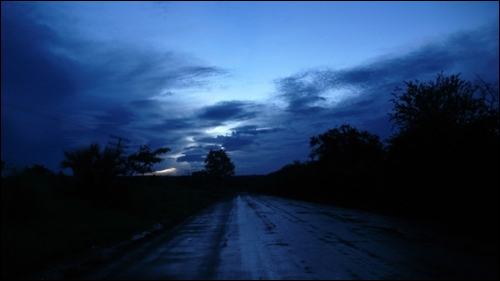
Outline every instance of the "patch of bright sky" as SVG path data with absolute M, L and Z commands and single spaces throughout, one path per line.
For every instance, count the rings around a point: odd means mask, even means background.
M 211 128 L 205 131 L 205 133 L 211 135 L 215 137 L 218 136 L 223 136 L 227 134 L 229 134 L 233 131 L 231 129 L 239 126 L 244 124 L 244 122 L 229 122 L 225 125 L 223 125 Z
M 215 103 L 221 100 L 259 100 L 267 98 L 274 89 L 273 79 L 289 76 L 303 70 L 319 67 L 348 68 L 392 51 L 399 46 L 403 48 L 422 44 L 430 38 L 434 38 L 459 30 L 472 28 L 489 22 L 498 17 L 498 2 L 335 2 L 182 2 L 67 2 L 63 4 L 52 2 L 40 3 L 69 14 L 78 35 L 88 40 L 116 44 L 123 44 L 163 52 L 175 51 L 193 57 L 208 65 L 230 70 L 235 75 L 197 97 L 207 103 Z

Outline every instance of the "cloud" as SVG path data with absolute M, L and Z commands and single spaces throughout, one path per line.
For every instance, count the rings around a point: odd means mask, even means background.
M 110 134 L 122 135 L 135 141 L 137 146 L 148 143 L 159 145 L 172 144 L 177 147 L 185 144 L 179 130 L 198 128 L 197 118 L 181 118 L 178 111 L 183 109 L 178 102 L 154 100 L 158 97 L 170 98 L 177 92 L 187 89 L 197 89 L 209 87 L 213 81 L 224 79 L 228 72 L 222 68 L 203 64 L 195 57 L 178 52 L 159 52 L 136 45 L 120 44 L 111 41 L 101 42 L 85 39 L 72 29 L 72 20 L 66 13 L 56 16 L 42 5 L 18 2 L 2 2 L 1 86 L 2 96 L 2 143 L 2 157 L 12 159 L 30 159 L 32 154 L 37 156 L 38 163 L 47 163 L 51 169 L 58 169 L 62 156 L 62 150 L 95 141 L 106 144 Z M 42 147 L 50 141 L 51 149 L 40 150 L 35 147 Z
M 142 99 L 144 100 L 135 100 L 130 102 L 131 107 L 139 108 L 144 109 L 150 110 L 154 108 L 155 109 L 160 109 L 158 101 L 152 100 L 148 100 Z
M 190 164 L 194 164 L 194 166 L 199 166 L 200 162 L 204 162 L 205 158 L 208 154 L 210 150 L 219 150 L 221 147 L 218 145 L 198 145 L 196 146 L 191 146 L 185 147 L 183 152 L 184 156 L 181 156 L 176 158 L 176 162 L 189 162 Z
M 191 118 L 174 118 L 170 119 L 164 119 L 161 124 L 157 125 L 152 125 L 151 128 L 154 131 L 161 133 L 173 131 L 193 128 L 196 126 Z
M 59 104 L 77 103 L 80 107 L 82 99 L 87 103 L 96 102 L 101 108 L 111 104 L 120 106 L 132 100 L 141 100 L 157 96 L 166 97 L 171 96 L 173 91 L 180 89 L 205 87 L 217 79 L 225 77 L 229 72 L 219 67 L 203 65 L 194 57 L 178 52 L 169 51 L 160 53 L 134 45 L 125 45 L 93 41 L 79 37 L 67 27 L 72 20 L 66 15 L 55 17 L 41 5 L 25 3 L 3 2 L 2 7 L 2 101 L 18 104 L 34 104 L 52 106 Z
M 256 144 L 255 138 L 254 137 L 233 135 L 234 136 L 219 136 L 218 135 L 217 140 L 225 150 L 230 151 L 242 150 L 249 146 Z
M 283 129 L 279 128 L 260 128 L 255 125 L 248 125 L 244 126 L 231 128 L 232 132 L 225 135 L 219 135 L 215 137 L 202 137 L 194 139 L 199 143 L 213 144 L 223 148 L 227 151 L 240 151 L 252 146 L 259 146 L 259 140 L 265 135 L 270 135 L 270 134 L 283 131 Z
M 191 154 L 179 157 L 178 157 L 176 161 L 179 162 L 191 162 L 189 163 L 196 162 L 204 162 L 204 159 L 207 154 Z
M 316 127 L 332 126 L 346 122 L 361 124 L 370 124 L 364 120 L 387 120 L 383 117 L 391 110 L 390 95 L 396 86 L 404 87 L 403 81 L 411 81 L 415 79 L 422 81 L 433 80 L 442 70 L 446 76 L 461 72 L 464 79 L 474 80 L 476 73 L 485 76 L 487 81 L 498 81 L 499 58 L 498 51 L 498 25 L 496 24 L 469 31 L 462 31 L 436 40 L 397 55 L 390 54 L 378 58 L 370 62 L 350 68 L 342 69 L 317 68 L 305 71 L 286 77 L 275 80 L 275 84 L 277 91 L 277 99 L 285 102 L 286 106 L 285 111 L 294 114 L 282 115 L 281 121 L 288 124 L 300 122 L 301 116 L 313 113 L 316 118 L 316 124 L 324 124 Z M 310 125 L 311 121 L 304 121 Z M 387 133 L 386 129 L 380 130 Z
M 253 125 L 235 127 L 233 137 L 235 142 L 239 141 L 238 136 L 249 136 L 258 132 L 257 128 L 281 128 L 273 134 L 268 134 L 269 138 L 264 134 L 258 139 L 252 139 L 252 143 L 240 143 L 248 162 L 261 154 L 265 166 L 272 167 L 271 163 L 289 163 L 296 159 L 305 160 L 310 151 L 308 143 L 310 137 L 321 134 L 334 127 L 347 123 L 380 136 L 383 141 L 392 134 L 392 124 L 389 120 L 387 113 L 391 112 L 393 106 L 390 100 L 396 86 L 404 88 L 404 81 L 412 81 L 416 79 L 423 81 L 434 80 L 441 71 L 446 75 L 462 73 L 462 79 L 475 80 L 475 74 L 480 74 L 488 81 L 498 81 L 499 58 L 498 47 L 498 25 L 490 25 L 475 30 L 458 32 L 407 50 L 379 57 L 363 64 L 348 68 L 336 69 L 321 67 L 307 70 L 274 80 L 276 91 L 274 98 L 276 102 L 284 103 L 284 108 L 269 119 Z M 240 169 L 258 170 L 258 167 L 241 163 Z M 235 155 L 235 161 L 239 161 L 243 153 Z
M 244 126 L 236 127 L 229 129 L 232 131 L 232 135 L 240 136 L 243 135 L 252 135 L 267 134 L 281 131 L 284 129 L 278 128 L 260 128 L 256 125 L 248 125 Z
M 213 121 L 217 121 L 222 123 L 226 121 L 238 121 L 251 119 L 256 117 L 257 115 L 256 107 L 254 103 L 241 101 L 223 101 L 214 105 L 205 107 L 201 109 L 199 115 L 198 113 L 198 118 Z
M 96 141 L 105 144 L 109 141 L 109 134 L 122 135 L 133 140 L 130 151 L 137 149 L 140 145 L 149 144 L 151 148 L 170 147 L 173 151 L 163 157 L 178 168 L 200 167 L 209 150 L 223 147 L 230 152 L 238 174 L 271 172 L 296 159 L 304 160 L 310 152 L 308 145 L 309 138 L 344 123 L 378 134 L 384 139 L 391 134 L 387 113 L 393 108 L 389 100 L 396 86 L 404 87 L 403 81 L 432 80 L 442 70 L 446 76 L 462 72 L 462 78 L 473 80 L 478 73 L 487 81 L 495 82 L 499 77 L 498 23 L 473 30 L 457 32 L 409 49 L 397 51 L 356 66 L 335 69 L 323 67 L 313 68 L 284 77 L 274 77 L 275 95 L 264 101 L 218 100 L 207 106 L 199 102 L 199 95 L 228 77 L 229 71 L 220 66 L 203 63 L 196 56 L 173 50 L 159 52 L 143 46 L 108 40 L 92 40 L 75 31 L 69 14 L 57 15 L 41 5 L 24 2 L 2 2 L 2 58 L 1 62 L 2 118 L 2 159 L 31 159 L 57 170 L 62 157 L 62 150 Z
M 12 2 L 2 2 L 1 21 L 1 35 L 2 39 L 1 50 L 2 57 L 1 64 L 1 80 L 2 102 L 7 101 L 14 104 L 26 104 L 51 105 L 74 93 L 77 86 L 77 78 L 69 71 L 76 66 L 71 60 L 56 57 L 50 50 L 52 45 L 67 45 L 66 41 L 50 28 L 41 24 L 32 24 L 34 19 L 30 16 L 33 12 L 29 5 Z
M 287 111 L 294 113 L 301 113 L 305 114 L 312 113 L 318 113 L 323 108 L 317 105 L 326 100 L 322 95 L 326 89 L 324 83 L 319 80 L 323 77 L 321 71 L 311 70 L 305 72 L 299 73 L 292 76 L 276 80 L 275 84 L 281 98 L 288 102 Z

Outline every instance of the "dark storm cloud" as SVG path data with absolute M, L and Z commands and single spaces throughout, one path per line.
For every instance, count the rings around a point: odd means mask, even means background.
M 2 2 L 1 17 L 1 77 L 2 103 L 6 100 L 10 103 L 25 103 L 52 104 L 73 93 L 76 88 L 76 79 L 70 70 L 75 66 L 70 60 L 57 58 L 51 53 L 50 48 L 55 45 L 68 45 L 56 32 L 46 26 L 39 24 L 33 24 L 32 11 L 30 5 L 14 2 Z
M 201 137 L 195 138 L 194 139 L 197 143 L 212 144 L 218 143 L 221 142 L 217 140 L 217 137 L 205 136 Z
M 258 113 L 253 103 L 241 101 L 223 101 L 211 106 L 206 107 L 201 109 L 201 111 L 198 116 L 198 118 L 203 119 L 222 122 L 227 121 L 234 121 L 245 120 L 250 119 L 256 117 Z
M 91 89 L 99 91 L 108 96 L 120 99 L 139 98 L 148 98 L 156 96 L 171 96 L 174 89 L 197 88 L 208 86 L 216 77 L 222 77 L 228 72 L 220 68 L 209 66 L 201 66 L 193 65 L 194 60 L 186 56 L 172 52 L 158 53 L 131 47 L 121 47 L 86 43 L 88 55 L 88 60 L 82 64 L 82 71 L 85 75 L 85 87 Z
M 217 150 L 221 149 L 221 146 L 219 145 L 208 145 L 204 146 L 205 151 L 207 151 L 207 152 L 211 150 Z
M 135 46 L 91 41 L 78 37 L 79 33 L 71 30 L 71 19 L 65 14 L 54 14 L 42 4 L 24 2 L 2 2 L 1 33 L 2 159 L 21 159 L 22 165 L 32 165 L 33 158 L 57 171 L 62 157 L 62 150 L 88 144 L 93 141 L 107 144 L 110 134 L 122 135 L 135 141 L 135 146 L 149 143 L 160 146 L 167 144 L 180 145 L 182 136 L 171 131 L 197 127 L 195 119 L 170 118 L 152 97 L 170 97 L 179 89 L 207 87 L 214 80 L 226 75 L 227 71 L 217 67 L 201 65 L 197 59 L 181 53 L 169 52 L 160 53 Z M 172 136 L 171 140 L 155 136 L 162 134 Z
M 258 126 L 254 125 L 248 125 L 246 126 L 242 126 L 229 129 L 232 131 L 232 135 L 252 135 L 267 134 L 284 130 L 280 128 L 259 128 Z
M 220 135 L 216 137 L 206 137 L 195 139 L 197 142 L 202 143 L 212 144 L 218 146 L 224 147 L 225 150 L 230 151 L 240 150 L 256 143 L 256 136 L 243 136 L 232 133 L 234 134 L 224 136 Z
M 281 128 L 260 128 L 255 125 L 248 125 L 232 128 L 232 133 L 225 135 L 219 135 L 215 137 L 206 137 L 194 138 L 199 143 L 206 143 L 215 145 L 215 147 L 211 146 L 206 146 L 204 147 L 207 152 L 210 149 L 218 149 L 218 147 L 223 147 L 227 151 L 243 151 L 247 149 L 255 148 L 260 146 L 262 142 L 265 143 L 269 138 L 273 138 L 272 134 L 285 131 Z
M 163 120 L 161 124 L 157 125 L 152 125 L 151 128 L 152 130 L 160 132 L 172 131 L 186 129 L 192 129 L 197 126 L 191 118 L 173 118 L 171 119 L 167 119 Z
M 198 146 L 192 146 L 184 147 L 183 150 L 186 151 L 191 151 L 193 150 L 202 148 L 202 146 L 200 145 Z
M 131 99 L 141 99 L 162 95 L 172 95 L 172 89 L 207 86 L 211 80 L 225 75 L 228 71 L 212 66 L 197 65 L 197 61 L 189 56 L 173 52 L 160 53 L 141 49 L 137 47 L 107 43 L 98 43 L 79 38 L 64 29 L 64 23 L 71 20 L 64 17 L 56 17 L 46 12 L 41 14 L 42 5 L 23 3 L 2 2 L 2 95 L 11 96 L 7 99 L 22 102 L 34 102 L 51 105 L 57 102 L 68 102 L 67 98 L 73 98 L 77 95 L 86 95 L 90 90 L 93 94 L 90 98 L 106 104 L 126 102 Z
M 137 116 L 134 111 L 124 106 L 119 105 L 115 105 L 105 109 L 106 115 L 96 117 L 102 122 L 105 123 L 111 123 L 116 125 L 117 126 L 124 125 L 128 124 L 137 118 Z
M 192 114 L 183 114 L 187 117 L 177 118 L 169 118 L 164 116 L 169 114 L 161 110 L 159 101 L 150 100 L 139 100 L 131 102 L 131 106 L 146 110 L 149 112 L 157 112 L 161 113 L 156 116 L 161 120 L 159 124 L 150 125 L 148 129 L 162 132 L 180 130 L 206 130 L 223 125 L 227 122 L 234 121 L 241 121 L 251 119 L 257 117 L 263 106 L 254 102 L 236 101 L 223 101 L 211 106 L 207 106 L 197 110 L 194 110 Z M 263 130 L 254 128 L 252 132 L 248 132 L 253 134 L 260 133 L 266 133 L 268 129 Z
M 231 128 L 231 131 L 239 131 L 244 132 L 255 131 L 260 127 L 256 125 L 244 125 L 246 126 L 242 126 Z
M 221 147 L 218 145 L 200 145 L 196 146 L 193 146 L 185 147 L 183 152 L 184 156 L 178 157 L 175 162 L 185 162 L 194 163 L 196 167 L 200 162 L 204 162 L 206 156 L 210 150 L 219 150 Z
M 176 161 L 179 162 L 204 162 L 204 159 L 207 154 L 206 153 L 204 154 L 191 154 L 179 157 L 178 157 Z
M 230 136 L 218 136 L 217 138 L 220 143 L 224 148 L 225 150 L 230 151 L 242 150 L 249 146 L 256 144 L 255 138 L 247 136 L 232 135 Z

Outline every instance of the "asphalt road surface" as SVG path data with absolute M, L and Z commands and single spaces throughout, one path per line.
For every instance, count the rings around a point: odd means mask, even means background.
M 160 234 L 142 243 L 80 278 L 87 279 L 283 279 L 499 279 L 498 245 L 476 244 L 463 238 L 411 222 L 354 210 L 290 200 L 268 196 L 243 194 L 212 205 L 174 229 Z

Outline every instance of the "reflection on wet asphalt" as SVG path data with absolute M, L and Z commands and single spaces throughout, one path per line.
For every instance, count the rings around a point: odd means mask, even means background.
M 449 234 L 428 229 L 410 222 L 354 210 L 290 200 L 268 196 L 244 194 L 216 203 L 176 228 L 151 239 L 84 277 L 86 279 L 499 279 L 498 247 L 489 245 L 474 246 L 471 242 Z

